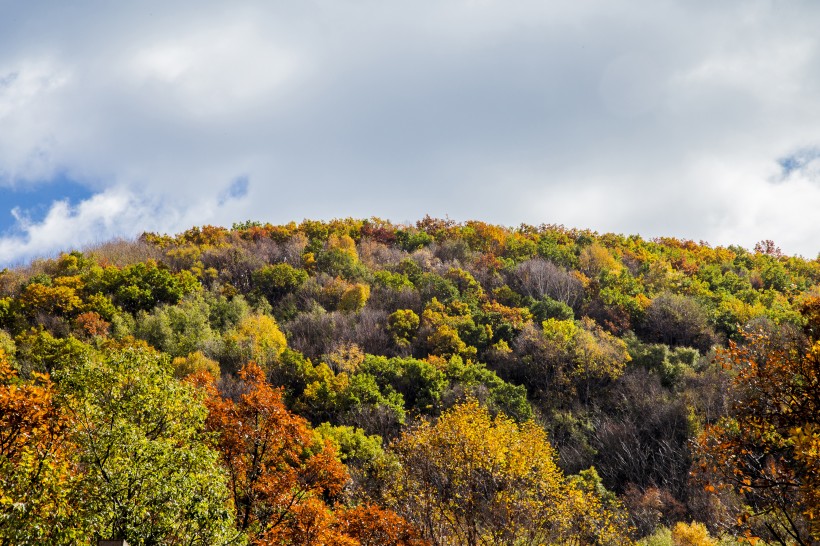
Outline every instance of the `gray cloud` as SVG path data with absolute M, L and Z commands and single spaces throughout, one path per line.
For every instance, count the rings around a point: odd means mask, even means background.
M 403 222 L 429 214 L 510 224 L 550 222 L 651 236 L 669 235 L 749 246 L 770 237 L 787 251 L 813 256 L 820 250 L 811 211 L 820 203 L 820 189 L 803 170 L 790 174 L 788 184 L 769 183 L 783 173 L 779 160 L 820 145 L 820 63 L 816 33 L 820 8 L 815 2 L 564 2 L 475 0 L 427 2 L 318 1 L 247 3 L 240 7 L 218 3 L 109 3 L 10 5 L 0 28 L 0 185 L 35 183 L 63 171 L 104 197 L 128 194 L 133 212 L 115 223 L 94 223 L 94 207 L 78 207 L 68 216 L 57 207 L 52 222 L 63 219 L 65 237 L 49 239 L 43 225 L 22 226 L 23 238 L 4 239 L 5 256 L 17 257 L 82 242 L 90 236 L 82 225 L 98 225 L 112 234 L 131 234 L 148 228 L 175 231 L 200 223 L 225 223 L 250 218 L 282 222 L 305 217 L 380 216 Z

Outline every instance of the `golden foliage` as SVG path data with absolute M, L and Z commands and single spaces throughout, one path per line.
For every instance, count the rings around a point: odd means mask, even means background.
M 576 482 L 567 480 L 555 463 L 555 454 L 542 429 L 532 421 L 519 425 L 502 414 L 494 418 L 477 401 L 469 401 L 443 414 L 436 423 L 425 421 L 414 430 L 404 433 L 393 446 L 402 465 L 394 490 L 397 505 L 402 513 L 436 544 L 513 544 L 529 545 L 558 543 L 565 544 L 627 544 L 628 540 L 619 522 L 595 494 Z

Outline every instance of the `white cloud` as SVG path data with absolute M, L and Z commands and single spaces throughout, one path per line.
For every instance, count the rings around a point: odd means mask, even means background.
M 81 249 L 86 246 L 120 237 L 129 238 L 146 231 L 165 233 L 178 233 L 194 225 L 203 225 L 202 218 L 217 219 L 224 223 L 230 223 L 231 214 L 235 217 L 247 205 L 242 190 L 246 187 L 244 183 L 234 183 L 218 198 L 205 196 L 184 205 L 169 202 L 121 187 L 110 188 L 74 204 L 65 199 L 51 203 L 47 213 L 41 220 L 31 220 L 22 210 L 11 210 L 17 221 L 14 232 L 0 236 L 0 265 L 15 264 L 27 259 L 72 249 Z
M 263 35 L 263 28 L 248 22 L 224 27 L 203 29 L 184 36 L 176 35 L 148 45 L 136 51 L 129 63 L 129 76 L 134 85 L 150 93 L 163 94 L 173 98 L 173 103 L 180 113 L 187 113 L 196 118 L 206 118 L 223 115 L 234 115 L 265 104 L 273 98 L 281 88 L 292 82 L 300 71 L 306 71 L 309 63 L 295 52 L 277 46 L 271 38 Z
M 51 253 L 61 249 L 71 249 L 96 241 L 100 241 L 130 233 L 134 224 L 151 220 L 150 207 L 125 191 L 112 190 L 89 199 L 73 207 L 66 201 L 54 202 L 43 220 L 38 222 L 31 222 L 23 216 L 19 217 L 19 233 L 0 238 L 0 263 L 12 263 L 29 257 Z
M 0 25 L 0 184 L 29 184 L 62 173 L 91 187 L 96 196 L 75 206 L 56 204 L 43 222 L 19 225 L 25 235 L 0 240 L 4 261 L 107 236 L 255 218 L 273 221 L 354 215 L 413 220 L 427 213 L 510 224 L 551 222 L 652 236 L 668 234 L 722 244 L 772 238 L 786 250 L 814 257 L 819 249 L 809 211 L 818 201 L 817 181 L 805 169 L 782 180 L 778 159 L 820 145 L 819 4 L 806 1 L 653 2 L 615 1 L 568 2 L 469 0 L 398 2 L 302 2 L 162 4 L 53 4 L 50 10 L 14 5 Z M 231 182 L 245 175 L 250 181 L 247 196 L 225 200 Z M 108 218 L 93 203 L 121 212 Z
M 51 112 L 49 106 L 70 81 L 70 73 L 57 67 L 52 60 L 23 58 L 11 65 L 0 64 L 0 128 L 0 183 L 26 179 L 33 180 L 50 174 L 54 168 L 49 159 L 49 150 L 54 144 L 48 116 Z

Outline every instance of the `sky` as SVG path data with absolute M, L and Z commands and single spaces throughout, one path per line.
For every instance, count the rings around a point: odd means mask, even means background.
M 408 224 L 428 215 L 463 221 L 472 219 L 509 226 L 546 223 L 647 237 L 668 236 L 750 248 L 758 241 L 771 238 L 784 252 L 816 258 L 820 245 L 820 2 L 795 0 L 580 0 L 318 0 L 243 2 L 82 2 L 0 0 L 0 266 L 147 231 L 177 233 L 195 225 L 227 225 L 248 219 L 274 223 L 315 219 L 378 217 Z

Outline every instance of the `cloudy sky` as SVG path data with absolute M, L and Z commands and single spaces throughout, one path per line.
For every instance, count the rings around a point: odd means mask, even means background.
M 757 240 L 772 239 L 787 252 L 815 258 L 820 245 L 820 1 L 520 0 L 315 0 L 247 2 L 0 2 L 0 265 L 120 236 L 132 237 L 146 230 L 175 233 L 194 225 L 221 224 L 250 219 L 280 223 L 292 220 L 376 216 L 403 223 L 428 215 L 509 225 L 551 223 L 652 237 L 662 235 L 751 247 Z

